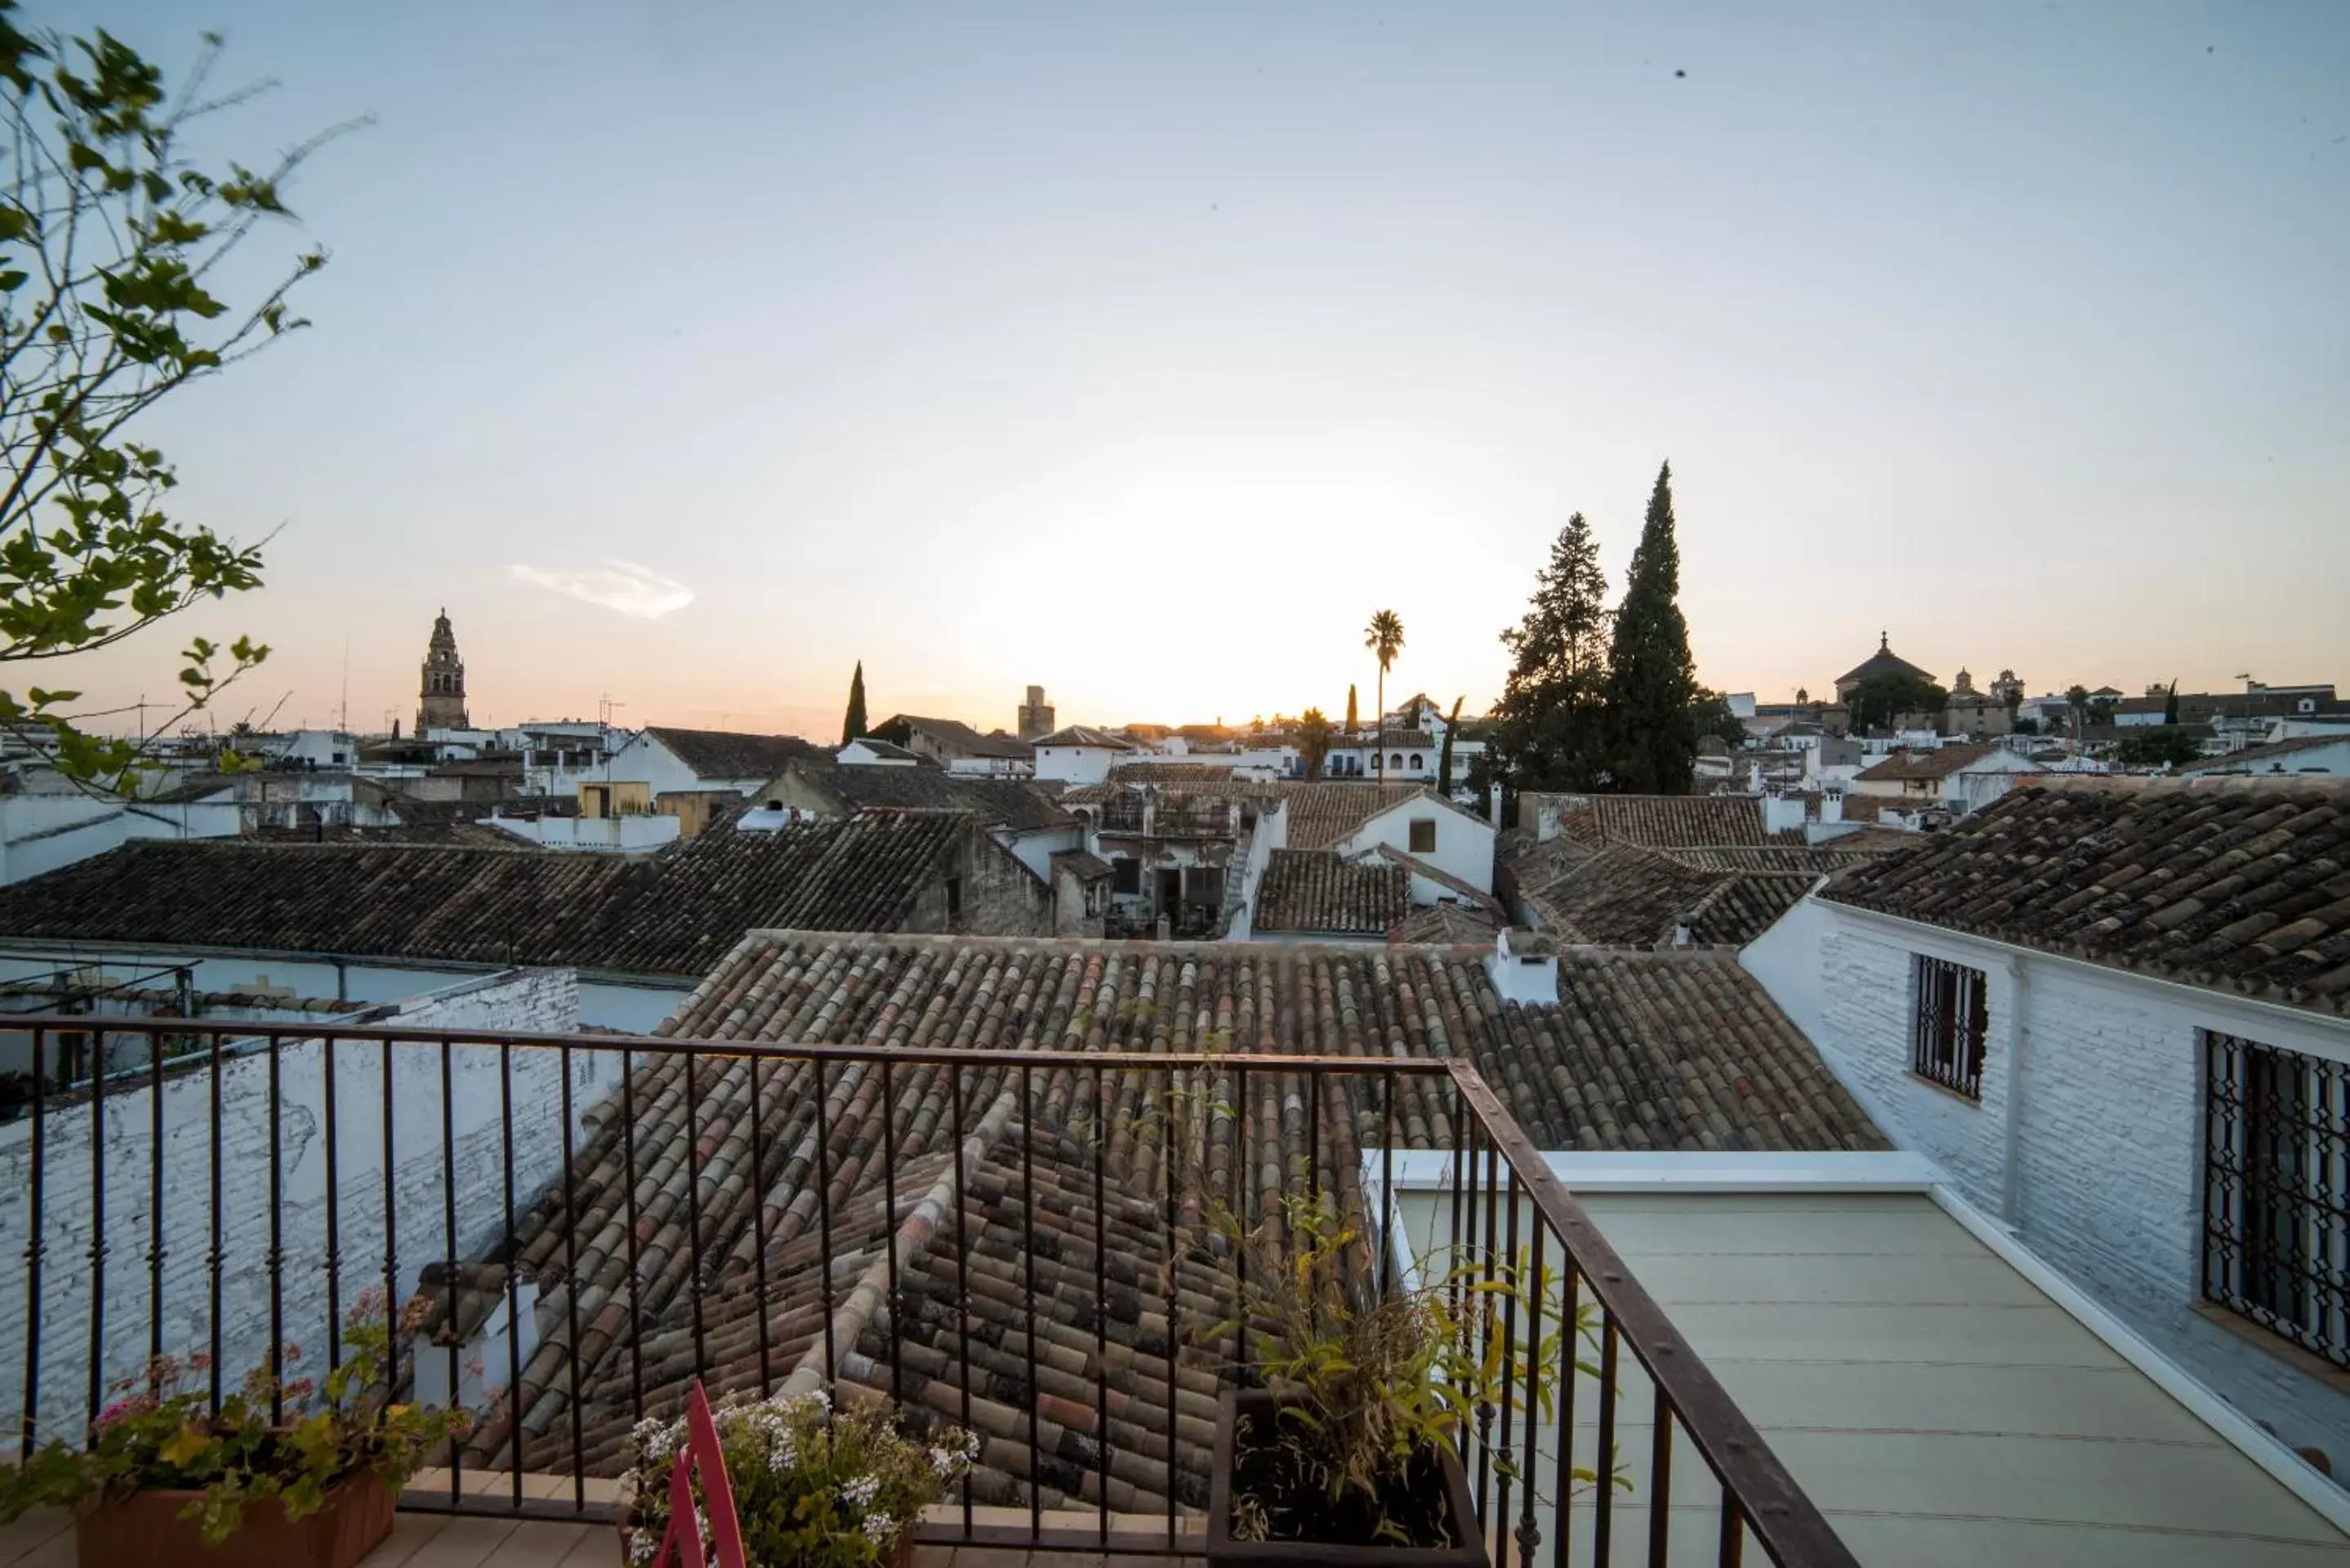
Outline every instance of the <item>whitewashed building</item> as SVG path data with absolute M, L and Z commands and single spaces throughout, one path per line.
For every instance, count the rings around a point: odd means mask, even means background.
M 2178 773 L 2197 775 L 2313 776 L 2350 777 L 2350 732 L 2327 733 L 2319 732 L 2249 747 L 2180 767 Z
M 1087 726 L 1070 726 L 1046 735 L 1035 742 L 1035 777 L 1039 780 L 1081 786 L 1104 783 L 1112 767 L 1133 757 L 1140 749 L 1124 737 Z
M 1851 776 L 1847 793 L 1898 800 L 1908 807 L 1938 805 L 1959 815 L 1977 809 L 2001 797 L 2015 785 L 2018 777 L 2043 771 L 2027 756 L 1992 740 L 1898 752 Z
M 2340 868 L 2350 847 L 2350 784 L 2331 780 L 2073 778 L 2040 781 L 1910 850 L 1844 874 L 1745 950 L 1742 961 L 1811 1038 L 1851 1092 L 1898 1144 L 1932 1160 L 1966 1196 L 2204 1386 L 2337 1474 L 2350 1460 L 2350 908 Z

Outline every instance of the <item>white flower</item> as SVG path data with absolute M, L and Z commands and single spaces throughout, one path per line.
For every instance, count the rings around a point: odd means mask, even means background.
M 978 1460 L 983 1449 L 983 1441 L 979 1434 L 974 1431 L 965 1433 L 965 1453 L 972 1460 Z
M 941 1447 L 934 1447 L 929 1449 L 929 1458 L 935 1475 L 941 1480 L 951 1479 L 963 1461 L 964 1456 L 952 1449 Z
M 644 1563 L 651 1561 L 659 1546 L 659 1540 L 650 1530 L 639 1529 L 630 1532 L 629 1555 L 632 1563 Z
M 897 1527 L 896 1522 L 879 1515 L 866 1518 L 860 1528 L 867 1539 L 879 1546 L 886 1547 L 896 1532 Z
M 868 1507 L 878 1493 L 880 1483 L 877 1476 L 861 1476 L 849 1480 L 843 1488 L 843 1495 L 854 1508 L 860 1511 Z

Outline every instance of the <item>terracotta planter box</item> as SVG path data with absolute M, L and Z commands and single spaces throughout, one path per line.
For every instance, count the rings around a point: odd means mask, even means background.
M 203 1494 L 187 1490 L 143 1490 L 120 1502 L 107 1504 L 79 1520 L 77 1526 L 77 1563 L 79 1568 L 352 1568 L 390 1533 L 396 1496 L 372 1473 L 350 1478 L 329 1489 L 320 1511 L 289 1522 L 276 1498 L 247 1503 L 239 1530 L 218 1547 L 206 1548 L 200 1540 L 198 1521 L 179 1518 L 182 1509 Z
M 1226 1391 L 1222 1396 L 1215 1438 L 1205 1552 L 1208 1562 L 1222 1568 L 1487 1568 L 1487 1556 L 1464 1475 L 1457 1459 L 1448 1449 L 1438 1454 L 1451 1534 L 1458 1544 L 1442 1548 L 1338 1544 L 1304 1541 L 1237 1541 L 1231 1534 L 1237 1424 L 1245 1416 L 1260 1429 L 1271 1428 L 1281 1405 L 1268 1391 Z

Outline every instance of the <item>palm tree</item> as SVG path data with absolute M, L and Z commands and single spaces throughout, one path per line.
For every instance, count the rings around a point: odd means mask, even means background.
M 1319 780 L 1331 742 L 1333 731 L 1331 723 L 1316 706 L 1306 710 L 1298 723 L 1296 730 L 1307 780 Z
M 2085 686 L 2075 682 L 2066 692 L 2066 702 L 2074 722 L 2075 750 L 2079 750 L 2090 704 L 2090 695 Z
M 1376 655 L 1379 671 L 1374 732 L 1382 732 L 1384 723 L 1384 677 L 1405 643 L 1405 631 L 1399 618 L 1391 609 L 1382 609 L 1374 613 L 1366 629 L 1366 648 Z M 1383 784 L 1386 753 L 1381 743 L 1375 753 L 1378 782 Z

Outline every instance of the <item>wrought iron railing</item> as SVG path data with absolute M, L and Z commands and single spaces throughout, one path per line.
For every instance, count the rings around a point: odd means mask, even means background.
M 0 1244 L 21 1248 L 22 1272 L 0 1297 L 0 1396 L 18 1409 L 20 1446 L 87 1431 L 116 1378 L 200 1349 L 214 1401 L 244 1367 L 339 1363 L 343 1311 L 372 1284 L 396 1303 L 422 1299 L 423 1329 L 400 1365 L 420 1397 L 458 1397 L 484 1413 L 476 1433 L 401 1498 L 406 1509 L 535 1518 L 610 1519 L 634 1422 L 674 1414 L 696 1377 L 720 1397 L 816 1388 L 894 1399 L 910 1419 L 982 1433 L 982 1462 L 921 1530 L 928 1542 L 1160 1553 L 1196 1546 L 1207 1490 L 1206 1402 L 1248 1375 L 1245 1350 L 1213 1329 L 1246 1281 L 1245 1248 L 1219 1262 L 1182 1239 L 1203 1199 L 1277 1224 L 1284 1192 L 1326 1193 L 1379 1249 L 1365 1290 L 1395 1289 L 1412 1207 L 1484 1275 L 1527 1265 L 1557 1287 L 1481 1327 L 1509 1391 L 1480 1409 L 1463 1454 L 1494 1563 L 1612 1563 L 1637 1534 L 1650 1563 L 1681 1560 L 1695 1532 L 1715 1561 L 1846 1565 L 1853 1561 L 1813 1504 L 1465 1060 L 901 1048 L 591 1035 L 106 1019 L 106 1032 L 150 1041 L 147 1067 L 60 1091 L 39 1069 L 60 1034 L 99 1020 L 21 1016 L 36 1067 L 26 1116 L 0 1129 Z M 1544 1314 L 1589 1305 L 1589 1344 L 1553 1334 L 1559 1365 L 1532 1365 Z M 1440 1154 L 1440 1179 L 1408 1192 L 1394 1179 L 1405 1150 Z M 193 1056 L 166 1057 L 166 1033 L 203 1036 Z M 1162 1114 L 1192 1088 L 1201 1116 Z M 1577 1488 L 1570 1465 L 1610 1480 Z

